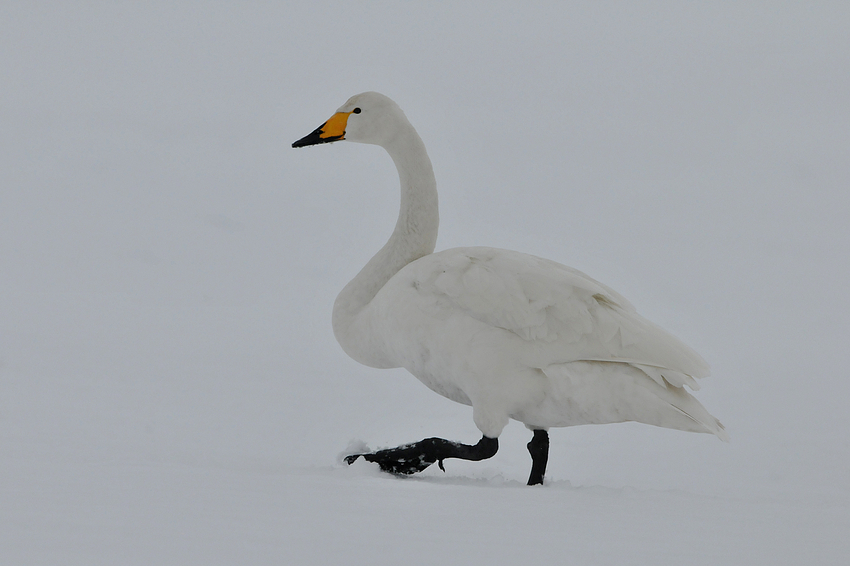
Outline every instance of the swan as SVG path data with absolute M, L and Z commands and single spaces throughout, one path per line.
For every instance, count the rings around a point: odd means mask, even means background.
M 379 93 L 367 92 L 353 96 L 317 129 L 291 145 L 296 148 L 339 141 L 349 141 L 379 145 L 388 152 L 398 171 L 401 193 L 399 218 L 388 241 L 341 291 L 333 305 L 332 329 L 343 350 L 353 359 L 372 368 L 405 368 L 434 392 L 471 407 L 473 421 L 483 435 L 475 446 L 434 438 L 364 454 L 347 455 L 349 465 L 360 457 L 393 474 L 413 474 L 448 458 L 480 460 L 492 457 L 498 451 L 498 437 L 511 418 L 523 423 L 533 433 L 528 448 L 533 464 L 527 485 L 542 484 L 549 456 L 548 428 L 633 421 L 690 432 L 711 433 L 728 442 L 726 430 L 685 388 L 699 389 L 696 379 L 709 375 L 708 365 L 696 352 L 640 315 L 622 295 L 579 271 L 529 254 L 485 247 L 454 248 L 434 253 L 439 221 L 436 184 L 433 167 L 420 137 L 395 101 Z

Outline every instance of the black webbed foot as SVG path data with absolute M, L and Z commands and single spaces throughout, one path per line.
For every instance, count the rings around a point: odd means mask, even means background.
M 470 460 L 480 460 L 491 457 L 498 451 L 498 440 L 494 438 L 483 437 L 475 446 L 467 445 L 439 438 L 430 438 L 417 442 L 393 448 L 381 450 L 372 453 L 351 455 L 344 458 L 349 465 L 361 457 L 370 462 L 377 463 L 382 471 L 399 475 L 408 475 L 422 471 L 437 461 L 441 470 L 445 471 L 443 460 L 447 458 L 458 458 Z
M 423 471 L 437 460 L 431 441 L 443 439 L 427 439 L 422 441 L 388 449 L 381 450 L 371 453 L 351 455 L 344 458 L 348 464 L 352 464 L 359 457 L 363 457 L 366 461 L 377 463 L 382 471 L 399 475 L 408 475 Z

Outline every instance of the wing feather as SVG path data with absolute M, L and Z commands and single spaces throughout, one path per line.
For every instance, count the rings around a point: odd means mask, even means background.
M 547 346 L 546 351 L 562 353 L 564 359 L 551 359 L 551 363 L 578 361 L 605 361 L 629 363 L 640 369 L 660 385 L 699 387 L 694 379 L 708 376 L 709 368 L 699 355 L 676 338 L 641 316 L 627 300 L 611 289 L 577 270 L 531 255 L 491 248 L 455 248 L 427 256 L 427 262 L 417 274 L 419 292 L 429 294 L 435 304 L 445 304 L 455 312 L 461 312 L 488 325 L 509 331 L 526 342 Z

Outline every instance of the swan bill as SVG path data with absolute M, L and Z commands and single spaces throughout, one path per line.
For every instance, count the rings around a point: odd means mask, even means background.
M 291 147 L 295 148 L 343 140 L 348 118 L 351 112 L 338 112 L 315 130 L 306 136 L 293 143 Z

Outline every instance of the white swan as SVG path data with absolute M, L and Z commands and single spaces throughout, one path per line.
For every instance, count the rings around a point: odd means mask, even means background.
M 456 248 L 434 253 L 439 221 L 436 184 L 432 166 L 422 141 L 400 108 L 384 95 L 368 91 L 350 98 L 323 126 L 293 144 L 293 148 L 342 140 L 380 145 L 390 154 L 398 170 L 401 188 L 401 210 L 392 237 L 337 297 L 333 311 L 334 334 L 347 354 L 362 364 L 377 368 L 404 367 L 436 393 L 473 408 L 473 420 L 484 436 L 472 446 L 434 438 L 374 453 L 350 455 L 349 464 L 361 455 L 391 473 L 413 473 L 448 457 L 478 460 L 492 456 L 498 448 L 498 437 L 511 417 L 535 432 L 528 446 L 533 462 L 529 485 L 542 483 L 548 456 L 548 427 L 635 421 L 685 431 L 712 433 L 727 441 L 725 429 L 683 386 L 699 389 L 695 379 L 707 376 L 710 370 L 702 358 L 679 340 L 640 316 L 625 298 L 585 274 L 552 261 L 512 251 L 482 247 Z

